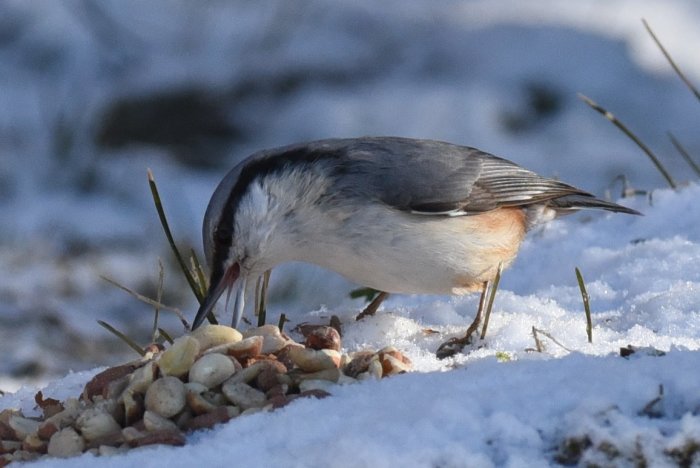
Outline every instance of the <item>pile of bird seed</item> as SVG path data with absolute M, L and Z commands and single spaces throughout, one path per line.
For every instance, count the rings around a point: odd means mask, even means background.
M 108 455 L 151 444 L 185 445 L 187 433 L 259 411 L 269 411 L 282 407 L 299 398 L 309 397 L 322 398 L 328 396 L 333 385 L 380 378 L 407 371 L 411 362 L 395 348 L 388 347 L 376 352 L 367 350 L 348 354 L 341 353 L 341 340 L 338 331 L 332 327 L 307 325 L 301 328 L 305 343 L 297 343 L 271 324 L 251 329 L 242 334 L 234 328 L 218 325 L 207 325 L 175 340 L 167 349 L 153 345 L 140 360 L 107 369 L 88 382 L 79 398 L 69 399 L 63 402 L 36 394 L 35 400 L 43 415 L 39 417 L 27 417 L 17 410 L 0 411 L 0 468 L 14 461 L 34 460 L 43 457 L 72 457 L 88 451 L 96 455 Z

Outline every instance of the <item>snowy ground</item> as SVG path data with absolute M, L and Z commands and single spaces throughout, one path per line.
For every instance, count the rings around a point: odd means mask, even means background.
M 122 466 L 129 464 L 188 466 L 204 462 L 216 467 L 232 460 L 247 460 L 255 466 L 541 466 L 549 463 L 578 461 L 626 466 L 645 459 L 650 466 L 671 466 L 691 453 L 700 438 L 700 381 L 697 370 L 700 365 L 700 249 L 700 214 L 694 207 L 700 188 L 693 184 L 676 193 L 669 190 L 655 191 L 653 207 L 643 198 L 625 201 L 646 213 L 644 217 L 605 215 L 583 222 L 574 218 L 556 222 L 529 239 L 515 267 L 507 272 L 495 303 L 487 337 L 467 354 L 439 362 L 432 353 L 446 334 L 462 331 L 477 304 L 474 297 L 459 299 L 403 297 L 391 299 L 378 315 L 359 323 L 352 321 L 353 310 L 336 309 L 345 323 L 344 348 L 349 351 L 395 345 L 413 359 L 415 372 L 374 382 L 334 387 L 331 399 L 300 401 L 276 412 L 240 418 L 213 430 L 192 435 L 186 448 L 142 448 L 124 456 L 41 462 L 47 466 Z M 72 374 L 45 387 L 44 395 L 60 399 L 76 395 L 94 371 Z M 587 343 L 583 309 L 572 269 L 578 264 L 585 276 L 593 308 L 593 344 Z M 19 407 L 31 413 L 35 388 L 25 388 L 0 400 L 0 408 Z M 662 357 L 651 349 L 641 350 L 627 359 L 619 356 L 619 348 L 629 344 L 666 351 Z M 544 350 L 536 353 L 532 326 L 553 336 L 560 344 L 541 334 Z M 325 321 L 326 312 L 303 316 L 307 319 Z M 534 292 L 526 295 L 511 291 L 525 287 Z M 650 404 L 662 392 L 661 401 Z M 428 328 L 441 334 L 425 333 Z
M 433 353 L 446 334 L 460 333 L 472 318 L 478 298 L 391 297 L 377 316 L 358 324 L 351 320 L 363 304 L 347 299 L 348 283 L 322 272 L 295 265 L 273 272 L 271 317 L 286 311 L 295 322 L 325 320 L 333 312 L 345 322 L 345 350 L 395 345 L 413 359 L 415 373 L 338 389 L 329 400 L 299 402 L 274 413 L 253 415 L 190 438 L 188 447 L 143 449 L 115 458 L 80 457 L 80 464 L 178 466 L 239 460 L 258 466 L 535 466 L 568 460 L 564 445 L 587 448 L 583 461 L 624 465 L 644 458 L 652 466 L 670 466 L 689 441 L 700 442 L 700 232 L 699 187 L 692 183 L 675 192 L 662 188 L 663 180 L 630 142 L 575 97 L 581 91 L 618 114 L 660 154 L 678 180 L 695 179 L 668 142 L 665 132 L 671 129 L 694 155 L 700 154 L 700 114 L 697 102 L 668 68 L 638 21 L 645 16 L 691 78 L 699 83 L 700 9 L 695 1 L 586 1 L 574 3 L 499 1 L 436 2 L 352 2 L 333 10 L 325 1 L 262 9 L 238 2 L 209 3 L 207 9 L 180 1 L 163 22 L 162 7 L 104 2 L 104 15 L 84 12 L 69 2 L 6 2 L 0 6 L 0 58 L 4 70 L 0 80 L 0 204 L 0 298 L 0 389 L 17 392 L 0 397 L 0 406 L 31 410 L 36 389 L 72 370 L 79 371 L 47 384 L 45 395 L 60 398 L 75 396 L 96 368 L 132 358 L 95 323 L 101 318 L 146 341 L 152 311 L 99 279 L 103 274 L 153 296 L 158 257 L 169 258 L 145 184 L 145 167 L 154 168 L 174 230 L 183 244 L 198 246 L 201 217 L 213 186 L 235 159 L 257 148 L 320 137 L 390 134 L 441 139 L 476 146 L 603 195 L 619 173 L 652 195 L 620 201 L 645 213 L 644 217 L 587 213 L 560 220 L 530 234 L 514 266 L 504 274 L 485 342 L 452 360 L 438 362 Z M 113 98 L 194 84 L 229 92 L 251 82 L 268 83 L 228 108 L 227 117 L 247 133 L 229 146 L 230 154 L 203 168 L 159 145 L 106 148 L 94 142 L 100 117 Z M 193 304 L 168 263 L 165 301 L 192 315 Z M 593 307 L 593 344 L 587 343 L 583 308 L 573 268 L 584 274 Z M 537 115 L 531 102 L 533 86 L 545 87 L 557 101 L 556 111 Z M 664 357 L 638 353 L 629 359 L 619 358 L 619 348 L 629 344 L 667 351 Z M 90 26 L 96 18 L 112 19 L 100 24 L 121 39 L 115 45 Z M 533 326 L 553 336 L 560 344 L 541 334 L 544 352 L 534 352 Z M 645 410 L 662 386 L 663 399 Z M 164 320 L 164 327 L 177 332 L 177 321 Z M 273 93 L 279 76 L 288 83 Z M 44 462 L 54 467 L 75 462 Z

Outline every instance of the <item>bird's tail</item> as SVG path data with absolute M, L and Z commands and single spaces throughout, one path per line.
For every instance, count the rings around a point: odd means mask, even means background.
M 549 206 L 555 210 L 564 212 L 585 209 L 601 209 L 613 212 L 617 212 L 638 215 L 643 215 L 639 211 L 611 202 L 599 199 L 591 195 L 577 194 L 572 194 L 550 200 Z

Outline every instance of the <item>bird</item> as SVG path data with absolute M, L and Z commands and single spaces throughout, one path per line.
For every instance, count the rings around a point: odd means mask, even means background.
M 192 330 L 201 325 L 225 291 L 228 299 L 235 292 L 232 326 L 237 327 L 244 311 L 246 290 L 266 271 L 284 262 L 301 261 L 335 271 L 353 282 L 380 291 L 380 302 L 389 294 L 464 294 L 486 289 L 499 270 L 511 265 L 527 232 L 537 225 L 582 209 L 597 209 L 630 214 L 641 214 L 635 210 L 602 199 L 566 183 L 537 174 L 510 161 L 471 147 L 433 140 L 386 136 L 326 139 L 258 151 L 231 168 L 214 191 L 205 213 L 202 230 L 204 251 L 210 274 L 208 291 L 194 318 Z M 463 338 L 449 340 L 438 348 L 438 358 L 453 355 L 469 342 L 470 332 Z

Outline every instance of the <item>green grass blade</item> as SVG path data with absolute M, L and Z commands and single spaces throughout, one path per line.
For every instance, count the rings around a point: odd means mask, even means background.
M 200 304 L 204 301 L 204 297 L 199 290 L 193 277 L 175 243 L 168 223 L 154 177 L 150 169 L 147 171 L 149 184 L 156 209 L 163 229 L 169 244 L 184 275 L 190 287 Z
M 157 288 L 156 299 L 156 303 L 154 306 L 154 319 L 152 333 L 152 340 L 154 343 L 157 337 L 158 329 L 158 324 L 160 312 L 163 291 L 164 277 L 164 267 L 162 262 L 160 258 L 158 259 L 159 271 L 159 276 Z
M 145 351 L 136 343 L 131 339 L 121 332 L 109 324 L 101 320 L 97 320 L 97 323 L 114 335 L 125 343 L 131 348 L 135 351 L 141 356 L 145 356 Z
M 194 271 L 196 275 L 196 282 L 203 297 L 206 297 L 208 290 L 209 285 L 206 274 L 205 274 L 202 266 L 198 259 L 194 249 L 191 249 L 191 253 L 190 260 L 192 267 L 192 271 Z M 218 321 L 212 311 L 206 316 L 210 324 L 218 325 Z
M 166 332 L 163 328 L 158 328 L 158 332 L 168 343 L 172 344 L 174 341 L 170 334 Z
M 195 249 L 191 249 L 191 258 L 192 268 L 196 275 L 196 279 L 199 286 L 200 292 L 205 297 L 208 289 L 208 281 L 201 264 L 194 250 Z
M 284 324 L 288 321 L 288 320 L 285 313 L 281 313 L 280 316 L 278 323 L 278 328 L 281 330 L 279 331 L 283 331 Z
M 259 304 L 258 315 L 258 326 L 263 326 L 266 322 L 266 306 L 267 292 L 269 287 L 269 283 L 271 274 L 271 270 L 268 270 L 263 273 L 258 304 Z
M 255 289 L 254 302 L 254 312 L 256 316 L 258 316 L 260 312 L 260 308 L 262 281 L 262 276 L 259 276 L 256 281 Z
M 586 331 L 589 343 L 593 343 L 592 336 L 592 322 L 590 306 L 590 300 L 585 284 L 584 280 L 580 271 L 578 267 L 576 267 L 575 270 L 576 275 L 582 298 L 586 317 Z
M 677 186 L 671 175 L 665 168 L 660 161 L 647 145 L 642 142 L 635 134 L 614 115 L 583 94 L 579 94 L 579 98 L 585 102 L 590 107 L 602 115 L 611 122 L 635 143 L 641 149 L 645 152 L 657 169 L 662 175 L 664 177 L 671 188 L 675 189 Z

